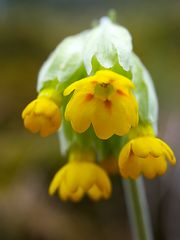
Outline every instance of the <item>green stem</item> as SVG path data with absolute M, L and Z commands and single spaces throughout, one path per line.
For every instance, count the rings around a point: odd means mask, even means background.
M 115 9 L 110 9 L 108 13 L 108 17 L 110 18 L 112 22 L 116 23 L 117 21 L 117 14 Z
M 143 179 L 139 178 L 138 180 L 123 180 L 123 184 L 124 188 L 126 201 L 130 220 L 131 230 L 132 228 L 133 239 L 138 240 L 152 240 L 153 238 L 152 231 L 149 214 L 148 210 L 148 206 L 144 187 Z

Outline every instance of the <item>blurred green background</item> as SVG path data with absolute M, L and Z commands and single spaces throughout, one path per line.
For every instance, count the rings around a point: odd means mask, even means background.
M 110 8 L 116 9 L 118 16 L 118 22 L 128 28 L 133 38 L 134 50 L 140 57 L 151 73 L 158 93 L 160 107 L 159 128 L 159 136 L 165 139 L 175 151 L 178 160 L 180 153 L 180 143 L 179 139 L 180 129 L 180 99 L 179 95 L 180 83 L 179 79 L 180 69 L 180 1 L 154 0 L 150 1 L 130 0 L 123 1 L 113 0 L 56 0 L 48 1 L 36 0 L 32 1 L 0 0 L 0 145 L 0 239 L 5 240 L 13 239 L 24 240 L 86 240 L 95 239 L 103 240 L 118 239 L 127 240 L 131 239 L 130 231 L 120 178 L 115 176 L 112 180 L 114 188 L 112 198 L 107 202 L 93 203 L 86 199 L 80 204 L 63 203 L 56 197 L 50 198 L 47 193 L 48 184 L 62 162 L 60 158 L 58 141 L 56 135 L 43 139 L 36 135 L 32 135 L 23 128 L 23 123 L 21 119 L 21 113 L 26 104 L 36 97 L 36 83 L 38 71 L 42 64 L 49 54 L 63 38 L 81 31 L 91 26 L 92 21 L 106 14 Z M 165 176 L 151 181 L 146 181 L 147 193 L 154 232 L 157 240 L 180 240 L 180 166 L 178 162 L 176 168 L 171 168 Z

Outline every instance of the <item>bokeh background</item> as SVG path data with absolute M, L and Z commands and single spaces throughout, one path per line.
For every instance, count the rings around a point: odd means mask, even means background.
M 164 176 L 151 181 L 146 181 L 146 187 L 155 238 L 159 240 L 180 240 L 180 150 L 180 143 L 179 139 L 180 131 L 180 36 L 180 1 L 173 0 L 169 1 L 165 0 L 118 0 L 35 0 L 29 1 L 21 0 L 0 0 L 0 240 L 90 240 L 107 240 L 114 239 L 131 240 L 131 237 L 120 177 L 116 176 L 112 178 L 114 189 L 111 199 L 105 202 L 93 203 L 86 199 L 80 204 L 63 203 L 56 197 L 50 198 L 47 193 L 48 184 L 60 165 L 59 145 L 56 135 L 43 139 L 36 135 L 32 135 L 23 128 L 21 113 L 26 104 L 36 97 L 36 83 L 38 71 L 43 62 L 59 42 L 65 37 L 81 31 L 91 26 L 92 21 L 106 14 L 110 8 L 116 9 L 118 16 L 118 22 L 128 28 L 133 37 L 134 49 L 152 74 L 159 98 L 160 111 L 159 122 L 159 136 L 167 141 L 175 151 L 177 158 L 177 167 L 169 169 L 168 173 Z

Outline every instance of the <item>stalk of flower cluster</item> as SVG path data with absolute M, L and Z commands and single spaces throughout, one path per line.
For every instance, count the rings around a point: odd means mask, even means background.
M 150 220 L 150 218 L 147 201 L 144 185 L 143 179 L 141 178 L 136 179 L 138 180 L 123 180 L 123 184 L 128 212 L 130 223 L 130 225 L 133 237 L 134 240 L 153 240 L 152 228 Z
M 107 17 L 103 17 L 92 29 L 67 38 L 59 44 L 41 69 L 38 79 L 38 97 L 26 106 L 22 114 L 25 127 L 33 133 L 39 132 L 41 136 L 45 137 L 58 131 L 61 126 L 59 133 L 61 144 L 61 155 L 68 153 L 67 163 L 57 172 L 50 185 L 49 192 L 51 196 L 57 191 L 60 197 L 64 201 L 70 200 L 76 202 L 80 201 L 85 195 L 96 201 L 109 198 L 111 193 L 111 183 L 107 174 L 98 163 L 108 158 L 111 153 L 114 157 L 119 151 L 118 164 L 121 176 L 126 179 L 139 179 L 137 180 L 123 180 L 126 200 L 134 240 L 153 240 L 152 231 L 143 181 L 139 176 L 143 175 L 151 179 L 166 172 L 168 164 L 175 165 L 176 159 L 172 150 L 164 141 L 156 137 L 158 110 L 158 103 L 151 77 L 139 58 L 134 54 L 131 37 L 127 29 L 115 23 L 115 14 L 112 10 Z

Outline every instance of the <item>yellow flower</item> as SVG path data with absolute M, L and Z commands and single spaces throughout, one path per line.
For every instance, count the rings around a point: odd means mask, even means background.
M 65 201 L 67 200 L 71 200 L 75 202 L 80 201 L 86 193 L 91 199 L 95 201 L 99 200 L 103 198 L 106 199 L 110 197 L 111 191 L 111 184 L 109 179 L 105 171 L 99 167 L 99 166 L 92 162 L 92 157 L 87 154 L 83 153 L 73 153 L 73 156 L 70 157 L 70 162 L 60 169 L 55 176 L 51 183 L 49 190 L 49 194 L 52 195 L 58 188 L 59 195 L 61 199 Z
M 41 136 L 45 137 L 57 131 L 60 126 L 61 122 L 61 117 L 60 110 L 54 99 L 49 97 L 44 94 L 40 94 L 39 97 L 28 104 L 22 113 L 22 117 L 24 120 L 24 126 L 29 130 L 34 133 L 40 132 Z
M 133 94 L 132 95 L 132 90 L 134 87 L 133 83 L 125 77 L 109 70 L 100 70 L 93 76 L 88 77 L 73 83 L 65 89 L 64 94 L 65 96 L 70 94 L 73 90 L 75 92 L 67 105 L 65 112 L 65 116 L 66 120 L 70 121 L 73 129 L 79 133 L 86 131 L 90 126 L 92 122 L 92 124 L 96 134 L 100 139 L 107 139 L 114 134 L 121 136 L 127 134 L 131 127 L 131 126 L 135 127 L 138 123 L 138 109 L 136 100 Z
M 156 138 L 152 136 L 148 136 L 144 137 L 140 137 L 132 140 L 127 143 L 123 148 L 120 154 L 119 159 L 119 166 L 121 175 L 125 178 L 129 177 L 133 179 L 137 179 L 140 174 L 144 174 L 147 178 L 151 179 L 155 177 L 157 175 L 162 175 L 166 172 L 167 166 L 166 158 L 167 159 L 168 159 L 171 164 L 173 165 L 177 162 L 176 161 L 175 157 L 170 147 L 164 142 L 160 139 Z

